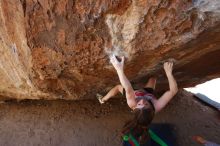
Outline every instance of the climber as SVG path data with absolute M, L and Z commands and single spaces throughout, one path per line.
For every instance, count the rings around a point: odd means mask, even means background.
M 172 74 L 173 64 L 172 62 L 165 62 L 164 64 L 164 68 L 169 84 L 169 90 L 162 95 L 160 99 L 156 99 L 153 93 L 155 89 L 156 82 L 156 78 L 155 77 L 151 77 L 143 89 L 135 90 L 132 87 L 130 83 L 125 75 L 123 70 L 124 64 L 124 57 L 121 58 L 121 62 L 119 62 L 117 58 L 113 55 L 110 60 L 116 70 L 119 77 L 119 79 L 122 85 L 117 85 L 108 92 L 106 96 L 103 97 L 99 95 L 98 98 L 101 104 L 105 102 L 112 97 L 116 95 L 120 92 L 121 94 L 126 96 L 128 106 L 132 109 L 139 109 L 150 106 L 155 109 L 155 113 L 159 112 L 162 108 L 164 108 L 167 103 L 172 99 L 177 92 L 178 91 L 177 84 Z
M 145 141 L 149 136 L 146 131 L 147 131 L 150 124 L 153 119 L 154 115 L 163 109 L 167 104 L 174 96 L 177 93 L 178 89 L 177 84 L 172 74 L 173 64 L 172 62 L 165 62 L 164 64 L 164 68 L 169 84 L 169 90 L 167 91 L 158 99 L 154 96 L 154 91 L 156 83 L 156 79 L 155 77 L 151 77 L 148 81 L 146 85 L 142 89 L 134 90 L 129 81 L 125 75 L 123 68 L 124 68 L 124 57 L 119 57 L 119 58 L 114 55 L 110 58 L 110 61 L 116 70 L 117 74 L 118 74 L 121 85 L 117 85 L 113 88 L 103 97 L 99 95 L 97 97 L 100 103 L 104 103 L 109 99 L 119 93 L 122 93 L 126 98 L 128 106 L 133 110 L 134 114 L 134 118 L 131 122 L 127 122 L 122 131 L 123 134 L 125 134 L 132 131 L 132 135 L 139 137 L 139 141 Z

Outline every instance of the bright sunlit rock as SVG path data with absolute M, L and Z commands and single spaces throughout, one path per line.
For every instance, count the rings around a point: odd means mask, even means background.
M 203 94 L 209 98 L 219 103 L 220 103 L 220 78 L 216 78 L 218 79 L 214 79 L 206 82 L 202 84 L 200 84 L 192 88 L 186 88 L 184 89 L 195 94 L 199 93 Z

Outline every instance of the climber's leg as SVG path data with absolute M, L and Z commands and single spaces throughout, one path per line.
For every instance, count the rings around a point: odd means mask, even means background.
M 145 84 L 144 88 L 153 88 L 151 89 L 155 90 L 156 84 L 156 77 L 150 77 L 147 83 Z
M 104 103 L 105 102 L 112 97 L 118 94 L 119 93 L 123 93 L 123 88 L 121 85 L 117 85 L 114 87 L 103 97 L 100 95 L 96 95 L 99 96 L 98 98 L 100 102 L 100 103 Z

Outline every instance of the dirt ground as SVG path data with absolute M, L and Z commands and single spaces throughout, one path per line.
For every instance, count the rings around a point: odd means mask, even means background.
M 120 138 L 118 135 L 120 129 L 124 122 L 131 118 L 131 113 L 126 104 L 125 99 L 111 99 L 108 104 L 100 105 L 96 100 L 80 101 L 27 101 L 17 102 L 11 101 L 0 104 L 0 145 L 3 146 L 70 146 L 120 146 L 121 144 Z M 156 116 L 153 123 L 170 124 L 174 126 L 174 132 L 176 133 L 177 143 L 178 146 L 200 146 L 194 142 L 191 137 L 194 135 L 200 135 L 211 141 L 218 143 L 220 143 L 220 113 L 208 107 L 193 99 L 190 93 L 180 92 L 175 98 L 167 107 L 167 108 Z

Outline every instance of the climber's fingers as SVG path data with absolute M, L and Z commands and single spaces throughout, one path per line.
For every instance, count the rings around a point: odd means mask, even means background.
M 124 64 L 124 56 L 121 57 L 117 56 L 117 57 L 113 54 L 110 58 L 111 63 L 119 63 Z
M 116 62 L 116 58 L 115 55 L 112 55 L 110 58 L 110 62 L 113 64 L 117 63 Z
M 124 56 L 120 57 L 117 58 L 115 55 L 113 55 L 110 57 L 110 61 L 116 70 L 123 70 L 124 62 Z
M 171 73 L 173 68 L 173 62 L 165 62 L 164 65 L 164 69 L 166 73 Z
M 125 57 L 123 56 L 122 55 L 121 62 L 123 65 L 124 63 Z

